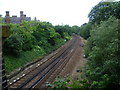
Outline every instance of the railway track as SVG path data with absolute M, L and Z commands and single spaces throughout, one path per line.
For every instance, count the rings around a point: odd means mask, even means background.
M 66 44 L 62 46 L 57 50 L 53 53 L 48 56 L 47 56 L 38 62 L 34 64 L 36 65 L 31 65 L 30 67 L 25 69 L 26 70 L 26 74 L 25 72 L 21 73 L 20 74 L 19 78 L 15 79 L 17 78 L 12 79 L 14 80 L 8 79 L 8 83 L 9 82 L 7 87 L 10 87 L 11 86 L 22 78 L 24 77 L 32 71 L 33 71 L 38 68 L 38 67 L 51 59 L 55 58 L 55 56 L 63 50 L 72 42 L 72 37 L 71 40 L 66 43 Z
M 37 66 L 29 70 L 26 74 L 22 75 L 23 76 L 19 78 L 12 83 L 8 84 L 8 86 L 7 86 L 9 89 L 14 88 L 27 88 L 31 89 L 38 88 L 45 88 L 46 86 L 45 87 L 45 82 L 52 82 L 55 78 L 65 66 L 70 59 L 72 55 L 75 51 L 76 49 L 76 45 L 78 45 L 78 36 L 74 36 L 69 42 L 59 49 L 58 48 L 57 52 L 50 56 L 49 58 L 44 60 L 43 62 L 41 59 L 41 62 L 38 62 Z

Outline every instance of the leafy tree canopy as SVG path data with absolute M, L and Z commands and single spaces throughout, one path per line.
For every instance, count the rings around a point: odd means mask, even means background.
M 119 19 L 120 19 L 120 12 L 119 14 L 120 10 L 120 1 L 118 2 L 101 2 L 94 7 L 93 8 L 90 12 L 88 16 L 89 17 L 89 21 L 93 23 L 98 23 L 99 25 L 100 21 L 105 21 L 106 20 L 111 16 L 113 16 Z

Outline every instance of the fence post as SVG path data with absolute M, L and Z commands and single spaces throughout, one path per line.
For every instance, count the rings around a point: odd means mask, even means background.
M 7 84 L 7 80 L 5 72 L 4 60 L 2 58 L 2 44 L 3 46 L 2 39 L 2 26 L 0 26 L 0 90 L 8 90 L 7 86 L 6 88 Z
M 0 90 L 2 90 L 2 25 L 0 25 Z M 0 23 L 2 22 L 1 20 Z
M 7 85 L 7 79 L 5 70 L 4 61 L 3 59 L 2 62 L 2 88 L 6 90 L 8 90 Z
M 0 51 L 0 90 L 2 90 L 2 56 Z

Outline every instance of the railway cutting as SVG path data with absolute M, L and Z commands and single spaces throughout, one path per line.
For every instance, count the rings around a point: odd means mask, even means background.
M 30 90 L 38 88 L 47 88 L 46 83 L 47 82 L 53 82 L 56 77 L 59 76 L 64 76 L 70 72 L 70 69 L 68 68 L 72 68 L 68 66 L 71 66 L 67 64 L 72 61 L 73 61 L 72 59 L 72 58 L 77 51 L 78 53 L 78 47 L 81 47 L 81 38 L 78 36 L 74 35 L 68 42 L 52 53 L 35 63 L 25 69 L 19 73 L 19 74 L 12 78 L 8 80 L 8 85 L 5 87 L 8 87 L 8 89 L 19 88 L 19 89 L 26 88 L 30 89 Z M 77 64 L 77 60 L 74 59 L 74 63 L 75 61 Z M 64 73 L 65 72 L 67 73 Z M 65 74 L 62 74 L 63 73 Z

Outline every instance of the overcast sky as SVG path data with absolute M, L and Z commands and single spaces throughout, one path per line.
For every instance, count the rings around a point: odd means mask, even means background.
M 10 16 L 15 15 L 20 16 L 20 11 L 24 11 L 24 15 L 25 13 L 27 16 L 32 18 L 37 17 L 38 20 L 43 21 L 48 21 L 54 25 L 66 25 L 66 24 L 71 26 L 76 25 L 80 26 L 81 25 L 86 22 L 88 22 L 88 14 L 92 8 L 93 7 L 101 1 L 102 0 L 0 0 L 0 15 L 1 13 L 4 17 L 5 15 L 5 11 L 10 11 Z

